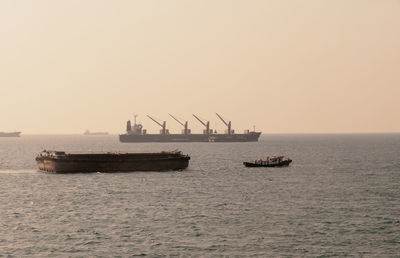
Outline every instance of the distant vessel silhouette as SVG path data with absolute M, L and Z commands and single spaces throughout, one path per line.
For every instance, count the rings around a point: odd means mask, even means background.
M 0 132 L 0 137 L 20 137 L 21 132 Z
M 108 135 L 108 132 L 91 132 L 88 130 L 87 129 L 84 133 L 84 135 Z

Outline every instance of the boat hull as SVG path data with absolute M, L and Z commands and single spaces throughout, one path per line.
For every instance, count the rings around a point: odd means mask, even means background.
M 246 166 L 244 167 L 282 167 L 289 166 L 292 161 L 293 160 L 288 159 L 276 164 L 258 164 L 250 162 L 244 162 L 242 163 Z
M 144 171 L 161 171 L 182 170 L 188 168 L 190 157 L 177 153 L 127 153 L 123 154 L 115 153 L 105 153 L 103 154 L 71 154 L 59 155 L 54 157 L 48 156 L 39 156 L 36 158 L 37 164 L 39 169 L 44 171 L 58 173 L 76 173 L 99 172 L 121 172 Z
M 251 132 L 247 134 L 215 134 L 211 135 L 203 134 L 191 134 L 187 135 L 183 134 L 166 134 L 168 135 L 154 134 L 141 135 L 131 134 L 123 134 L 119 135 L 120 142 L 126 143 L 133 142 L 257 142 L 262 132 Z
M 166 135 L 156 134 L 138 135 L 132 134 L 122 134 L 120 135 L 119 136 L 120 142 L 126 143 L 135 142 L 206 142 L 210 141 L 208 135 L 202 134 L 187 135 L 181 134 L 170 134 Z
M 212 142 L 257 142 L 261 134 L 261 132 L 251 132 L 247 134 L 216 134 L 209 137 L 209 141 Z

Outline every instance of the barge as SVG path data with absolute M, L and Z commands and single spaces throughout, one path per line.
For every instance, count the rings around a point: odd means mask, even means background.
M 43 171 L 58 173 L 75 173 L 98 172 L 120 172 L 143 171 L 161 171 L 182 170 L 188 167 L 190 158 L 188 155 L 184 155 L 179 151 L 152 153 L 123 153 L 117 152 L 95 153 L 69 153 L 62 151 L 54 151 L 44 150 L 35 158 L 39 169 Z

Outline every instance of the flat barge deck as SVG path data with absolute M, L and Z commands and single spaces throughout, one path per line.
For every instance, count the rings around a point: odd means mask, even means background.
M 58 173 L 75 173 L 98 172 L 120 172 L 143 171 L 161 171 L 182 170 L 188 168 L 190 157 L 187 155 L 183 155 L 180 151 L 152 153 L 123 153 L 117 152 L 95 153 L 67 153 L 63 151 L 50 151 L 44 150 L 35 158 L 39 169 L 43 171 Z

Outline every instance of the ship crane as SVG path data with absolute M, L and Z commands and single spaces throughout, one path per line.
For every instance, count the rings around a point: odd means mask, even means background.
M 227 127 L 228 128 L 227 133 L 228 134 L 230 135 L 232 133 L 231 126 L 231 121 L 230 121 L 227 123 L 217 112 L 216 114 L 220 119 Z
M 209 135 L 211 132 L 210 128 L 210 124 L 208 120 L 207 123 L 205 123 L 199 118 L 195 115 L 193 114 L 194 117 L 202 124 L 206 127 L 205 134 Z
M 189 134 L 188 123 L 186 120 L 185 123 L 183 123 L 172 115 L 170 114 L 169 114 L 172 118 L 184 127 L 184 131 L 182 132 L 186 135 Z
M 166 135 L 167 133 L 166 127 L 166 123 L 167 122 L 163 121 L 163 124 L 162 124 L 153 118 L 148 115 L 146 116 L 148 117 L 160 126 L 162 127 L 161 133 L 162 135 Z

